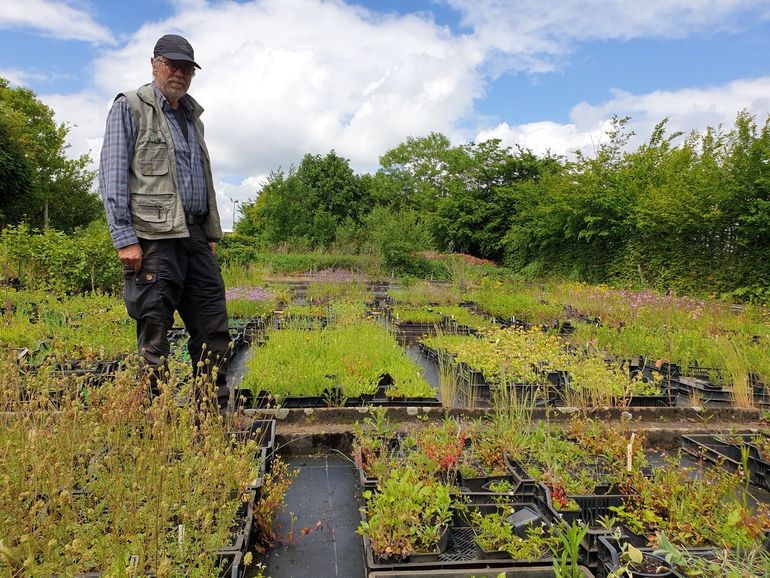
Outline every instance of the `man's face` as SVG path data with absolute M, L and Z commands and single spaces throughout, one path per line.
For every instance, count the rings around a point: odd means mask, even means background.
M 195 70 L 194 65 L 190 62 L 169 60 L 164 57 L 160 56 L 152 59 L 153 75 L 155 82 L 159 89 L 169 101 L 178 102 L 187 92 L 191 83 Z

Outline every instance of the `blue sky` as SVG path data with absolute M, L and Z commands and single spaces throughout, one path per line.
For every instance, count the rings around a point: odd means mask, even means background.
M 602 137 L 612 115 L 631 116 L 639 144 L 653 125 L 668 116 L 671 130 L 699 130 L 719 124 L 729 127 L 740 109 L 748 109 L 762 123 L 770 111 L 770 0 L 754 0 L 514 0 L 260 0 L 237 2 L 194 0 L 148 0 L 105 2 L 82 0 L 4 0 L 0 5 L 0 76 L 32 89 L 56 111 L 58 120 L 69 123 L 72 155 L 90 151 L 97 160 L 105 117 L 114 94 L 151 80 L 148 60 L 156 38 L 167 31 L 189 37 L 203 66 L 190 91 L 207 109 L 204 117 L 225 221 L 231 219 L 232 199 L 253 199 L 266 173 L 298 163 L 306 152 L 323 154 L 334 148 L 359 171 L 375 171 L 379 156 L 408 137 L 441 131 L 457 143 L 499 137 L 504 143 L 568 155 L 579 149 L 589 153 Z

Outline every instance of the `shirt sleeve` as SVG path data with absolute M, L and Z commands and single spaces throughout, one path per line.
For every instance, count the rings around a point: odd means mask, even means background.
M 130 193 L 128 189 L 129 169 L 134 152 L 135 132 L 133 113 L 127 98 L 122 95 L 115 100 L 107 118 L 105 134 L 101 152 L 99 172 L 99 187 L 106 214 L 107 221 L 114 246 L 119 249 L 137 243 L 138 239 L 132 224 L 129 205 L 130 201 Z

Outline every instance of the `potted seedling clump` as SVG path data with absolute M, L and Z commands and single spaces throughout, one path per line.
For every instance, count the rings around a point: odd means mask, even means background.
M 424 479 L 413 469 L 405 468 L 380 483 L 378 491 L 368 491 L 364 493 L 366 504 L 362 509 L 364 517 L 357 532 L 365 537 L 375 560 L 405 561 L 419 554 L 438 554 L 441 549 L 446 547 L 445 541 L 452 515 L 452 502 L 448 486 L 429 479 Z

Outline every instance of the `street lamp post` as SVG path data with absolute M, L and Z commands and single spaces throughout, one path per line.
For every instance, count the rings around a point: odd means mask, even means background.
M 237 199 L 231 197 L 230 200 L 233 204 L 232 215 L 232 228 L 234 232 L 234 228 L 236 220 L 236 206 L 240 201 Z

